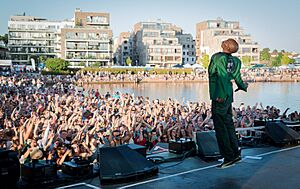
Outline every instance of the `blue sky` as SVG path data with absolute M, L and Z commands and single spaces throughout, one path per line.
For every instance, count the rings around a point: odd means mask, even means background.
M 167 22 L 171 22 L 183 28 L 185 32 L 192 33 L 195 37 L 195 23 L 206 20 L 221 17 L 226 20 L 231 20 L 240 21 L 241 26 L 245 29 L 245 32 L 252 35 L 253 39 L 259 43 L 261 47 L 268 47 L 273 49 L 293 51 L 300 52 L 300 0 L 288 0 L 284 1 L 276 0 L 229 0 L 225 1 L 217 0 L 1 0 L 0 15 L 0 34 L 7 33 L 7 23 L 9 16 L 23 13 L 24 12 L 28 15 L 43 17 L 52 20 L 60 20 L 73 17 L 75 8 L 81 8 L 82 11 L 88 11 L 107 12 L 111 14 L 111 25 L 115 38 L 121 31 L 130 31 L 135 23 L 159 18 Z

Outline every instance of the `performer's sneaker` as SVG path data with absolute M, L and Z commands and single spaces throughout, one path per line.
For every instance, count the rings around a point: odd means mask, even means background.
M 237 156 L 233 161 L 234 163 L 238 163 L 242 160 L 241 156 Z
M 235 164 L 234 160 L 230 161 L 225 161 L 219 165 L 216 166 L 216 168 L 221 169 L 223 169 L 231 167 L 235 165 Z

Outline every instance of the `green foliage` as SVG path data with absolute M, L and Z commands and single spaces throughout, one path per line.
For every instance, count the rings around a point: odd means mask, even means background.
M 39 56 L 39 62 L 45 63 L 47 59 L 47 57 L 45 56 Z
M 294 59 L 290 59 L 290 62 L 288 63 L 292 64 L 296 62 L 296 60 Z
M 290 53 L 284 49 L 279 52 L 277 49 L 274 49 L 272 52 L 273 56 L 276 55 L 275 57 L 272 57 L 270 52 L 271 52 L 269 48 L 264 48 L 260 53 L 260 61 L 265 63 L 268 66 L 273 66 L 277 67 L 283 65 L 287 65 L 295 62 L 295 59 L 292 59 L 288 57 Z
M 98 68 L 102 65 L 101 64 L 100 62 L 96 62 L 92 64 L 91 63 L 90 67 L 97 68 Z
M 81 62 L 77 65 L 80 66 L 85 66 L 87 64 L 85 62 Z
M 56 71 L 67 70 L 69 65 L 69 62 L 59 58 L 48 58 L 45 63 L 46 68 L 47 68 L 51 71 Z
M 42 70 L 42 75 L 69 75 L 72 73 L 68 70 L 63 70 L 57 71 L 59 70 L 52 71 L 48 71 Z
M 283 55 L 281 52 L 279 53 L 278 54 L 275 58 L 272 58 L 272 66 L 276 67 L 281 66 L 281 60 L 283 56 Z
M 126 64 L 127 66 L 131 66 L 132 62 L 131 58 L 129 57 L 127 57 L 126 60 Z
M 263 61 L 269 62 L 271 57 L 270 53 L 270 49 L 268 48 L 264 48 L 260 53 L 260 60 Z
M 2 36 L 0 34 L 0 41 L 4 41 L 5 44 L 9 43 L 8 42 L 8 34 L 6 34 Z
M 290 63 L 290 59 L 286 53 L 282 56 L 281 60 L 281 64 L 284 65 L 288 65 Z
M 80 19 L 76 19 L 75 26 L 82 26 L 82 20 Z
M 247 67 L 249 67 L 250 66 L 251 58 L 250 56 L 243 56 L 242 59 L 242 63 Z
M 210 60 L 209 59 L 209 55 L 208 54 L 204 54 L 202 57 L 201 61 L 204 68 L 208 68 Z

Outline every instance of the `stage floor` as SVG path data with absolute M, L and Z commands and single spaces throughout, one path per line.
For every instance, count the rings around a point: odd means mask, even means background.
M 300 188 L 300 180 L 298 176 L 300 168 L 300 146 L 294 146 L 285 148 L 267 147 L 243 149 L 242 152 L 243 160 L 234 166 L 226 169 L 217 169 L 215 166 L 221 162 L 216 161 L 206 162 L 197 157 L 188 157 L 182 163 L 174 162 L 160 164 L 160 168 L 159 173 L 156 177 L 152 177 L 145 180 L 123 184 L 109 185 L 101 185 L 98 177 L 86 180 L 80 183 L 76 183 L 73 185 L 67 185 L 60 188 L 74 188 L 78 189 L 99 188 L 116 188 L 157 189 L 161 188 L 166 189 L 170 188 L 174 189 L 179 188 L 191 189 L 189 188 L 214 189 L 212 188 L 221 189 L 257 189 L 265 189 Z

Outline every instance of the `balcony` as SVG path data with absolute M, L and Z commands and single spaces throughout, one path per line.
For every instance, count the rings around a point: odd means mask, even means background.
M 100 26 L 106 27 L 104 26 L 109 26 L 109 23 L 107 22 L 97 22 L 87 21 L 86 24 L 88 25 L 92 25 L 99 26 L 102 27 Z
M 57 30 L 53 28 L 16 28 L 8 27 L 8 31 L 23 31 L 27 32 L 25 31 L 34 32 L 48 32 L 46 31 L 53 32 Z
M 67 55 L 66 58 L 72 60 L 105 60 L 110 59 L 110 56 L 109 55 L 95 56 L 90 55 L 86 56 L 84 56 L 76 55 L 78 56 L 74 55 Z
M 52 48 L 50 47 L 54 48 L 56 46 L 52 44 L 31 44 L 33 43 L 19 44 L 12 43 L 7 45 L 10 47 L 43 47 Z
M 66 42 L 74 42 L 85 41 L 85 42 L 87 41 L 91 41 L 103 43 L 110 43 L 110 39 L 104 38 L 97 38 L 99 39 L 93 38 L 82 38 L 76 37 L 78 38 L 66 38 Z
M 84 47 L 80 48 L 76 47 L 78 48 L 74 47 L 67 47 L 66 51 L 81 51 L 96 52 L 107 52 L 111 51 L 108 49 L 104 49 L 92 47 Z

